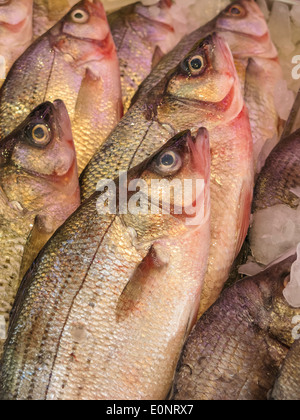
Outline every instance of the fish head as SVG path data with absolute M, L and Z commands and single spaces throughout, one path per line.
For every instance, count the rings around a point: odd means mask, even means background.
M 124 217 L 125 224 L 134 229 L 138 237 L 147 242 L 161 237 L 170 235 L 175 236 L 200 227 L 209 222 L 210 214 L 210 151 L 208 131 L 204 128 L 200 128 L 194 138 L 189 130 L 180 133 L 170 140 L 154 155 L 141 164 L 129 171 L 127 185 L 129 201 L 136 194 L 130 191 L 140 188 L 141 199 L 139 205 L 143 202 L 144 207 L 139 215 L 135 215 L 130 210 L 130 206 L 128 205 L 129 212 Z
M 234 56 L 256 56 L 275 57 L 277 54 L 276 50 L 271 40 L 268 26 L 264 16 L 258 4 L 253 0 L 240 0 L 230 4 L 225 10 L 221 12 L 216 21 L 216 30 L 220 32 L 224 38 L 229 44 Z
M 103 5 L 100 0 L 83 0 L 75 5 L 70 11 L 50 32 L 53 47 L 69 57 L 70 62 L 82 63 L 86 63 L 99 60 L 104 57 L 108 57 L 115 53 L 115 47 Z
M 16 34 L 22 31 L 24 27 L 31 23 L 32 17 L 32 8 L 33 0 L 0 0 L 0 35 L 2 36 L 7 35 L 16 36 Z M 5 41 L 8 42 L 7 38 Z
M 236 110 L 231 108 L 233 101 L 239 102 L 239 113 L 241 109 L 243 100 L 241 94 L 238 94 L 239 86 L 238 79 L 231 52 L 227 44 L 218 34 L 214 33 L 203 40 L 196 44 L 192 50 L 176 68 L 167 75 L 168 82 L 163 94 L 171 104 L 177 102 L 182 109 L 184 104 L 188 105 L 187 111 L 191 121 L 191 108 L 194 107 L 195 111 L 200 110 L 203 116 L 202 125 L 206 125 L 206 121 L 219 120 L 224 112 L 230 109 L 236 115 Z M 180 111 L 183 119 L 184 110 Z M 236 86 L 235 93 L 233 91 Z
M 68 196 L 70 200 L 78 200 L 78 176 L 76 156 L 69 117 L 63 101 L 58 100 L 53 103 L 47 102 L 37 107 L 16 130 L 0 142 L 0 178 L 1 186 L 9 201 L 19 202 L 21 206 L 31 211 L 36 210 L 36 206 L 42 206 L 56 199 L 55 194 Z

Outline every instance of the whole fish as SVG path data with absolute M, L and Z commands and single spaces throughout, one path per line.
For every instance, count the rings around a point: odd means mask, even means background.
M 10 68 L 20 55 L 25 51 L 32 41 L 32 14 L 33 0 L 5 0 L 0 2 L 0 83 L 2 84 Z
M 18 296 L 1 366 L 1 399 L 47 399 L 51 400 L 122 399 L 165 399 L 169 391 L 184 340 L 196 319 L 201 288 L 206 268 L 210 238 L 210 202 L 209 197 L 210 149 L 206 130 L 201 129 L 195 139 L 189 131 L 179 134 L 148 160 L 129 171 L 126 184 L 117 180 L 108 199 L 114 198 L 119 202 L 125 188 L 127 212 L 118 204 L 115 212 L 99 211 L 100 202 L 107 200 L 105 191 L 95 193 L 66 223 L 49 242 L 24 280 Z M 181 194 L 170 195 L 170 212 L 161 211 L 168 202 L 163 194 L 162 207 L 153 181 L 177 181 L 181 186 L 187 179 L 204 182 L 201 189 L 196 188 L 194 183 L 183 206 Z M 130 204 L 134 198 L 131 185 L 136 179 L 147 186 L 143 212 L 130 211 Z M 192 222 L 192 213 L 187 211 L 192 203 L 197 216 Z
M 294 317 L 300 315 L 300 310 L 290 307 L 283 296 L 283 291 L 293 263 L 297 256 L 293 256 L 273 266 L 256 276 L 242 280 L 224 292 L 219 299 L 198 322 L 188 339 L 181 356 L 174 382 L 174 400 L 266 400 L 269 392 L 274 383 L 281 364 L 294 340 L 292 333 L 294 326 Z
M 297 245 L 300 241 L 300 235 L 298 210 L 300 194 L 300 128 L 297 131 L 286 138 L 282 139 L 279 144 L 275 147 L 267 159 L 265 165 L 260 173 L 255 186 L 253 206 L 252 205 L 253 218 L 249 235 L 251 251 L 253 256 L 257 262 L 266 265 L 290 249 Z
M 0 354 L 1 354 L 6 332 L 9 315 L 20 280 L 20 273 L 23 254 L 24 256 L 22 272 L 27 270 L 42 247 L 55 231 L 80 204 L 80 197 L 75 150 L 68 115 L 64 105 L 60 100 L 53 103 L 45 103 L 36 108 L 18 128 L 5 139 L 0 142 L 0 282 L 0 319 L 2 327 L 2 333 L 0 337 Z
M 208 273 L 206 278 L 207 288 L 203 293 L 201 304 L 202 312 L 216 300 L 228 276 L 228 272 L 244 241 L 249 225 L 251 203 L 253 191 L 253 170 L 252 139 L 248 116 L 244 103 L 237 74 L 229 47 L 219 35 L 214 34 L 196 45 L 193 49 L 176 68 L 172 70 L 160 84 L 149 93 L 147 101 L 142 98 L 131 108 L 93 158 L 81 176 L 82 198 L 87 198 L 95 191 L 97 182 L 103 179 L 112 179 L 118 175 L 118 171 L 127 170 L 149 156 L 167 140 L 170 133 L 174 134 L 192 126 L 194 131 L 200 126 L 205 126 L 209 129 L 212 154 L 211 192 L 212 196 L 212 242 Z
M 257 161 L 266 141 L 278 135 L 279 119 L 274 100 L 274 94 L 278 81 L 282 80 L 283 76 L 276 49 L 271 39 L 269 30 L 263 14 L 254 0 L 239 0 L 231 4 L 214 19 L 202 27 L 188 35 L 169 53 L 165 56 L 141 85 L 133 101 L 146 96 L 151 89 L 170 71 L 191 48 L 195 42 L 213 31 L 218 32 L 228 43 L 233 54 L 239 77 L 243 88 L 245 101 L 248 108 L 254 144 L 254 163 L 256 168 Z M 263 112 L 264 118 L 260 118 Z
M 115 12 L 108 15 L 108 20 L 117 50 L 120 64 L 124 112 L 128 110 L 133 96 L 142 82 L 149 74 L 153 66 L 162 58 L 163 54 L 167 52 L 171 49 L 169 45 L 165 47 L 165 51 L 162 50 L 162 43 L 170 44 L 170 37 L 174 36 L 174 32 L 170 11 L 172 0 L 160 0 L 155 8 L 160 10 L 159 16 L 151 16 L 151 6 L 145 6 L 139 2 L 126 6 Z
M 52 101 L 58 98 L 64 101 L 70 116 L 77 155 L 79 174 L 88 162 L 97 148 L 107 136 L 117 123 L 122 113 L 122 105 L 119 66 L 115 48 L 102 3 L 98 0 L 89 1 L 83 0 L 76 5 L 63 19 L 48 32 L 36 41 L 16 62 L 10 72 L 0 92 L 0 133 L 1 139 L 9 134 L 17 124 L 21 122 L 30 111 L 44 101 Z M 84 108 L 88 110 L 82 112 Z
M 291 348 L 287 355 L 286 359 L 284 361 L 272 391 L 270 395 L 269 399 L 274 400 L 300 400 L 299 383 L 299 375 L 300 369 L 299 365 L 300 355 L 300 342 L 299 337 Z

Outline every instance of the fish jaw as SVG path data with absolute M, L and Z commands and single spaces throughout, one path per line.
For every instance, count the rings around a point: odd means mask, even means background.
M 222 13 L 220 15 L 217 20 L 216 27 L 222 30 L 238 32 L 242 33 L 246 35 L 253 35 L 258 37 L 262 37 L 264 35 L 269 31 L 267 23 L 261 10 L 257 4 L 254 0 L 240 0 L 232 4 Z M 240 14 L 235 15 L 229 12 L 236 6 L 239 6 Z
M 69 17 L 64 20 L 62 27 L 62 34 L 68 35 L 75 36 L 82 39 L 86 39 L 95 41 L 102 42 L 109 36 L 110 32 L 109 24 L 108 23 L 105 10 L 100 0 L 93 0 L 91 3 L 89 0 L 85 0 L 76 5 L 67 16 Z M 87 12 L 89 16 L 88 25 L 82 24 L 82 25 L 74 23 L 71 16 L 78 11 L 83 10 Z M 73 34 L 76 27 L 76 35 Z
M 69 197 L 70 206 L 74 209 L 78 206 L 78 174 L 75 150 L 68 113 L 62 101 L 58 100 L 52 104 L 48 102 L 37 107 L 23 123 L 9 136 L 1 142 L 2 154 L 6 157 L 1 166 L 1 182 L 5 192 L 10 201 L 20 201 L 24 207 L 31 211 L 37 211 L 41 208 L 50 207 L 48 196 L 51 191 L 52 196 L 56 193 L 60 198 L 62 193 Z M 27 136 L 27 132 L 38 123 L 46 123 L 51 133 L 51 142 L 44 147 L 34 146 Z M 19 186 L 23 185 L 23 188 L 15 189 L 16 181 Z
M 267 23 L 262 12 L 254 0 L 240 0 L 227 8 L 218 18 L 216 21 L 216 29 L 220 34 L 228 43 L 234 56 L 238 58 L 249 57 L 255 57 L 274 58 L 278 56 L 278 53 L 275 46 L 272 41 Z M 242 16 L 231 16 L 228 12 L 235 4 L 242 8 Z

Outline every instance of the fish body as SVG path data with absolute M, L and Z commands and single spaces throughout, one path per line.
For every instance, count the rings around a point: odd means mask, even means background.
M 156 11 L 159 6 L 159 15 L 151 16 L 151 6 L 143 6 L 142 3 L 134 3 L 108 15 L 108 19 L 118 54 L 120 64 L 124 112 L 128 110 L 133 96 L 142 82 L 149 74 L 152 68 L 165 53 L 169 51 L 170 46 L 167 46 L 168 50 L 162 51 L 161 44 L 174 35 L 174 29 L 171 23 L 171 17 L 169 11 L 173 3 L 168 0 L 161 0 L 155 7 Z
M 241 0 L 232 3 L 213 20 L 185 37 L 173 50 L 164 57 L 142 84 L 133 100 L 146 96 L 151 89 L 167 74 L 190 49 L 197 41 L 213 31 L 219 33 L 229 45 L 235 60 L 235 63 L 243 90 L 246 105 L 248 109 L 254 144 L 254 166 L 256 167 L 260 153 L 267 141 L 278 135 L 279 119 L 274 100 L 274 94 L 277 84 L 284 77 L 279 63 L 276 49 L 271 39 L 267 23 L 259 7 L 254 0 Z M 262 112 L 264 116 L 263 123 L 260 124 Z
M 21 272 L 25 273 L 42 247 L 55 231 L 79 205 L 80 197 L 75 150 L 71 131 L 70 122 L 64 105 L 60 100 L 53 103 L 45 103 L 36 108 L 20 126 L 9 136 L 0 142 L 0 182 L 1 192 L 0 229 L 1 264 L 0 314 L 2 322 L 5 322 L 5 329 L 0 341 L 0 354 L 2 351 L 9 315 L 18 287 L 22 279 Z
M 289 348 L 294 341 L 292 334 L 294 327 L 293 322 L 295 316 L 299 316 L 299 309 L 294 309 L 288 305 L 283 295 L 285 280 L 289 274 L 296 255 L 293 256 L 273 266 L 256 276 L 242 280 L 230 288 L 225 290 L 218 301 L 208 310 L 198 322 L 188 339 L 181 356 L 174 382 L 174 400 L 266 400 L 269 392 L 273 386 L 280 367 L 287 354 Z
M 1 69 L 0 79 L 2 79 L 1 84 L 2 84 L 10 68 L 20 55 L 25 51 L 32 41 L 32 14 L 33 0 L 12 0 L 10 1 L 3 1 L 0 5 L 0 47 Z
M 252 206 L 253 218 L 249 235 L 250 245 L 252 254 L 257 262 L 266 265 L 273 261 L 281 255 L 297 245 L 300 240 L 299 222 L 300 172 L 300 132 L 299 128 L 296 132 L 281 140 L 268 157 L 264 166 L 257 179 L 254 191 L 254 198 Z
M 83 204 L 49 242 L 21 286 L 2 362 L 0 395 L 2 399 L 80 399 L 165 399 L 171 386 L 175 369 L 183 343 L 195 320 L 199 304 L 199 297 L 206 268 L 210 238 L 210 204 L 209 193 L 210 149 L 206 130 L 200 130 L 196 138 L 192 138 L 190 132 L 183 133 L 168 142 L 159 152 L 129 172 L 125 187 L 128 193 L 128 207 L 133 198 L 129 193 L 131 182 L 137 179 L 144 182 L 151 190 L 146 199 L 146 213 L 121 212 L 119 205 L 115 214 L 99 212 L 99 200 L 106 201 L 105 191 L 97 192 Z M 182 182 L 187 179 L 200 180 L 205 184 L 200 191 L 193 186 L 189 199 L 179 206 L 177 194 L 171 197 L 171 212 L 163 214 L 159 211 L 150 211 L 150 199 L 156 209 L 158 201 L 152 181 L 170 180 Z M 195 210 L 201 210 L 194 223 L 187 210 L 195 202 Z M 120 196 L 120 183 L 116 180 L 116 196 Z M 182 214 L 174 212 L 176 207 L 182 209 Z M 162 206 L 166 202 L 163 195 Z
M 214 34 L 198 44 L 175 69 L 171 71 L 161 83 L 150 92 L 146 102 L 143 97 L 132 107 L 93 158 L 81 176 L 82 199 L 88 198 L 96 188 L 97 182 L 103 179 L 113 179 L 120 170 L 127 170 L 158 149 L 168 138 L 170 132 L 174 134 L 191 126 L 195 130 L 200 126 L 206 126 L 210 133 L 210 141 L 212 153 L 211 189 L 212 193 L 212 246 L 207 277 L 208 287 L 203 293 L 202 311 L 217 297 L 228 277 L 228 272 L 245 238 L 249 223 L 253 186 L 253 154 L 252 138 L 248 115 L 242 96 L 240 85 L 230 50 L 227 45 L 218 35 Z M 189 68 L 194 61 L 196 66 L 204 57 L 205 63 L 203 70 Z
M 52 101 L 58 98 L 62 99 L 66 105 L 71 120 L 77 155 L 79 173 L 81 172 L 97 148 L 110 132 L 120 118 L 122 111 L 121 89 L 118 60 L 102 3 L 98 0 L 92 1 L 84 0 L 75 5 L 67 15 L 48 32 L 36 41 L 17 61 L 10 72 L 0 92 L 0 114 L 1 118 L 0 133 L 2 138 L 9 134 L 17 124 L 21 122 L 30 111 L 44 101 Z M 89 111 L 81 112 L 85 106 Z M 103 115 L 99 110 L 104 110 Z
M 272 391 L 268 399 L 275 400 L 279 400 L 283 401 L 292 400 L 300 400 L 299 385 L 299 360 L 300 342 L 298 338 L 289 351 L 284 361 Z

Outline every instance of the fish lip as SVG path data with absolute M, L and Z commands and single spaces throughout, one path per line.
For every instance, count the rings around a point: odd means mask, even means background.
M 8 30 L 13 33 L 16 33 L 21 30 L 26 23 L 27 22 L 27 18 L 24 18 L 24 19 L 19 22 L 20 23 L 12 24 L 4 22 L 1 22 L 0 25 L 0 29 L 3 29 L 1 28 Z

